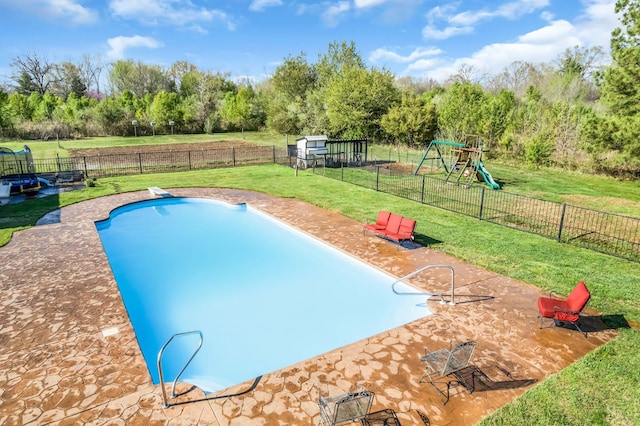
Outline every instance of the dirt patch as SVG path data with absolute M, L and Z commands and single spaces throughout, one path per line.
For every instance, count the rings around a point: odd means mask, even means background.
M 140 145 L 100 148 L 74 149 L 70 149 L 69 153 L 71 157 L 117 154 L 131 154 L 157 152 L 186 151 L 203 150 L 233 148 L 248 147 L 254 147 L 259 145 L 251 142 L 234 140 L 232 141 L 217 141 L 196 143 L 174 144 L 150 145 Z

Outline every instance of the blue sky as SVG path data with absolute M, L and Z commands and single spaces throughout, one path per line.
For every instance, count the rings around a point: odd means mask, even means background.
M 235 78 L 266 79 L 287 56 L 305 53 L 310 63 L 315 63 L 331 42 L 354 41 L 361 55 L 370 66 L 385 67 L 399 77 L 406 76 L 443 81 L 465 64 L 480 72 L 495 74 L 514 61 L 551 62 L 567 48 L 601 46 L 608 51 L 611 31 L 620 24 L 614 12 L 615 0 L 337 0 L 316 2 L 291 0 L 0 0 L 0 82 L 6 80 L 11 71 L 9 65 L 16 56 L 33 53 L 55 62 L 67 61 L 79 63 L 83 54 L 102 57 L 105 62 L 126 58 L 167 67 L 176 61 L 189 61 L 202 70 L 229 72 Z

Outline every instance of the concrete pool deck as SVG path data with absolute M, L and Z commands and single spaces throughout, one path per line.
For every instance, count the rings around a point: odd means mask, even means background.
M 246 382 L 206 396 L 197 389 L 190 390 L 176 401 L 200 400 L 163 409 L 160 386 L 153 385 L 93 222 L 107 217 L 117 206 L 153 197 L 148 191 L 122 194 L 78 203 L 47 215 L 37 227 L 15 233 L 11 242 L 0 250 L 0 348 L 0 424 L 13 425 L 137 424 L 206 425 L 310 425 L 319 422 L 318 395 L 335 395 L 363 386 L 376 394 L 371 411 L 392 408 L 404 426 L 423 424 L 417 412 L 425 414 L 433 425 L 471 425 L 552 374 L 616 336 L 615 330 L 607 329 L 595 313 L 585 321 L 591 330 L 587 339 L 576 330 L 553 327 L 538 329 L 536 299 L 543 293 L 530 286 L 465 263 L 427 247 L 405 250 L 372 235 L 363 236 L 362 223 L 294 199 L 282 199 L 254 192 L 208 188 L 204 189 L 169 189 L 172 195 L 213 198 L 233 203 L 244 202 L 399 277 L 430 264 L 448 264 L 455 268 L 456 306 L 429 302 L 433 315 L 260 377 L 256 383 Z M 475 340 L 478 344 L 471 363 L 492 379 L 469 394 L 460 386 L 453 387 L 450 401 L 443 406 L 437 393 L 426 383 L 417 384 L 425 368 L 417 359 L 426 349 L 448 348 L 451 341 Z M 419 275 L 411 282 L 428 291 L 449 292 L 449 270 L 434 269 Z M 316 271 L 330 278 L 331 271 Z M 375 312 L 362 313 L 364 319 Z

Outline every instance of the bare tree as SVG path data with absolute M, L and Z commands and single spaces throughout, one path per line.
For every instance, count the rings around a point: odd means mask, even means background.
M 55 69 L 56 78 L 54 83 L 51 87 L 50 91 L 65 101 L 72 92 L 79 98 L 85 95 L 87 88 L 81 77 L 79 67 L 71 62 L 63 62 L 59 64 L 56 64 Z
M 499 74 L 495 75 L 489 80 L 488 89 L 496 94 L 502 89 L 510 90 L 518 97 L 522 97 L 529 86 L 534 84 L 539 78 L 539 73 L 535 66 L 530 63 L 521 61 L 515 61 L 506 67 Z
M 34 91 L 43 95 L 48 92 L 51 85 L 55 83 L 56 76 L 55 71 L 55 63 L 50 62 L 46 57 L 41 57 L 34 53 L 28 53 L 22 56 L 16 56 L 10 64 L 13 71 L 10 79 L 15 82 L 17 91 L 27 95 Z
M 82 61 L 79 65 L 79 71 L 82 81 L 86 87 L 86 91 L 90 91 L 94 88 L 98 95 L 100 94 L 100 85 L 101 75 L 106 65 L 102 57 L 98 55 L 94 56 L 83 54 Z
M 109 80 L 114 94 L 119 95 L 126 90 L 130 91 L 138 97 L 142 97 L 148 94 L 154 96 L 162 90 L 168 90 L 170 85 L 169 80 L 164 69 L 160 66 L 156 65 L 147 65 L 139 61 L 135 62 L 130 60 L 120 60 L 113 63 L 109 73 Z
M 563 76 L 576 76 L 582 79 L 587 80 L 592 78 L 594 72 L 598 70 L 605 60 L 605 55 L 601 46 L 588 48 L 575 46 L 571 49 L 567 48 L 553 63 L 558 73 Z
M 455 82 L 464 83 L 470 83 L 474 84 L 479 83 L 487 79 L 487 72 L 479 69 L 470 64 L 462 63 L 455 74 L 449 77 L 446 82 L 447 85 L 451 85 Z
M 396 85 L 403 90 L 411 91 L 418 95 L 433 89 L 441 86 L 436 80 L 429 78 L 421 79 L 423 78 L 415 78 L 408 76 L 396 78 Z
M 184 76 L 190 73 L 197 71 L 197 66 L 186 61 L 176 61 L 166 70 L 166 74 L 170 80 L 170 85 L 173 86 L 174 91 L 179 92 L 181 83 Z

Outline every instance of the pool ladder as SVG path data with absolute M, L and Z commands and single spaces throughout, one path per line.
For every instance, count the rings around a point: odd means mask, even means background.
M 455 292 L 454 275 L 454 269 L 451 265 L 443 264 L 431 264 L 433 265 L 428 265 L 400 278 L 392 284 L 392 289 L 396 294 L 401 295 L 417 295 L 436 296 L 440 298 L 440 303 L 443 304 L 455 305 L 455 297 L 454 290 Z M 399 283 L 404 281 L 418 274 L 427 269 L 431 269 L 432 268 L 446 268 L 450 270 L 451 274 L 450 296 L 450 300 L 448 303 L 444 298 L 444 293 L 422 292 L 400 292 L 396 290 L 395 286 Z
M 162 347 L 159 352 L 157 358 L 157 366 L 160 384 L 162 390 L 163 404 L 163 408 L 168 408 L 173 404 L 169 404 L 166 393 L 165 384 L 162 367 L 162 358 L 165 350 L 172 341 L 176 338 L 194 334 L 199 334 L 199 342 L 198 346 L 194 352 L 177 375 L 172 385 L 170 398 L 174 399 L 178 396 L 175 392 L 176 385 L 180 377 L 190 363 L 194 358 L 202 346 L 203 340 L 203 333 L 199 330 L 192 331 L 174 334 Z

